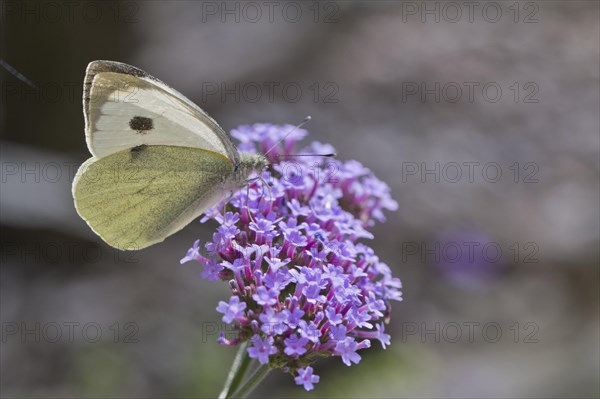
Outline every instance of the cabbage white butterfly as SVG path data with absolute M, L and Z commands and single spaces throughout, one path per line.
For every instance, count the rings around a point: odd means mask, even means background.
M 73 181 L 72 190 L 76 210 L 95 233 L 111 246 L 124 250 L 137 250 L 158 243 L 179 230 L 223 198 L 226 193 L 242 188 L 252 171 L 261 171 L 269 165 L 265 156 L 238 151 L 228 134 L 204 111 L 180 93 L 140 69 L 123 63 L 99 60 L 91 62 L 87 68 L 84 81 L 83 102 L 87 146 L 93 156 L 81 165 Z

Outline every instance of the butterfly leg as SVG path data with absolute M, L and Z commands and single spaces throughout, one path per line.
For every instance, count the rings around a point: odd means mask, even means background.
M 223 215 L 223 220 L 225 220 L 226 210 L 227 205 L 232 198 L 234 194 L 234 192 L 230 191 L 227 196 L 225 200 L 224 202 L 223 200 L 223 211 L 222 209 Z
M 273 202 L 274 200 L 271 189 L 271 184 L 265 180 L 261 175 L 259 178 L 260 180 L 266 188 L 268 192 L 270 201 Z M 261 193 L 261 197 L 262 199 L 262 195 Z
M 261 194 L 259 200 L 259 202 L 262 201 L 262 200 L 264 196 L 264 189 L 266 188 L 268 192 L 270 201 L 273 201 L 273 198 L 272 193 L 270 188 L 270 184 L 261 176 L 260 176 L 256 178 L 261 181 L 263 188 L 263 190 L 261 190 Z
M 248 214 L 249 218 L 252 223 L 256 223 L 255 222 L 250 211 L 249 210 L 249 186 L 251 182 L 257 180 L 255 179 L 250 179 L 246 180 L 246 210 Z

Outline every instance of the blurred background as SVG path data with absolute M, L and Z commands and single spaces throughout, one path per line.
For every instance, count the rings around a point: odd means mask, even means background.
M 255 393 L 255 397 L 336 398 L 494 397 L 499 398 L 599 397 L 599 299 L 599 3 L 594 1 L 438 2 L 343 1 L 337 2 L 200 2 L 162 1 L 59 2 L 3 1 L 1 11 L 1 237 L 1 397 L 30 398 L 217 397 L 236 350 L 216 343 L 220 317 L 214 308 L 229 293 L 226 284 L 201 281 L 199 264 L 178 264 L 195 239 L 209 240 L 215 225 L 194 223 L 161 244 L 139 252 L 119 252 L 104 245 L 75 213 L 70 188 L 73 172 L 89 155 L 84 138 L 81 91 L 86 63 L 100 58 L 134 64 L 180 91 L 209 112 L 227 131 L 239 125 L 260 122 L 295 124 L 311 114 L 308 139 L 333 144 L 340 159 L 357 159 L 390 185 L 400 209 L 374 228 L 375 239 L 368 243 L 403 282 L 404 302 L 394 304 L 390 326 L 392 345 L 384 352 L 377 344 L 362 353 L 363 362 L 348 369 L 338 358 L 319 362 L 315 368 L 322 380 L 311 393 L 295 386 L 292 377 L 275 370 Z

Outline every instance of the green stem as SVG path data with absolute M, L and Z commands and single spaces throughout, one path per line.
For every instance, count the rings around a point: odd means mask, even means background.
M 230 398 L 232 393 L 235 392 L 246 373 L 251 362 L 251 359 L 246 355 L 247 341 L 241 344 L 235 357 L 230 371 L 223 389 L 218 398 L 221 399 L 225 399 Z
M 234 392 L 231 398 L 239 399 L 243 399 L 247 397 L 256 387 L 268 374 L 272 369 L 268 364 L 260 365 L 242 386 Z

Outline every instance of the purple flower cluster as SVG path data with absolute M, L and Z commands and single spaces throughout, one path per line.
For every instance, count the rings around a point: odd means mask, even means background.
M 296 383 L 310 391 L 319 380 L 310 366 L 319 356 L 339 356 L 347 366 L 360 361 L 359 350 L 370 347 L 372 339 L 379 340 L 384 349 L 390 342 L 390 336 L 384 332 L 384 322 L 389 321 L 391 300 L 402 301 L 400 280 L 391 276 L 390 268 L 377 257 L 372 249 L 358 240 L 373 237 L 366 229 L 376 221 L 384 221 L 383 209 L 397 210 L 397 203 L 390 197 L 389 187 L 358 162 L 332 159 L 314 156 L 293 157 L 295 143 L 308 133 L 299 128 L 293 134 L 266 154 L 271 166 L 257 180 L 235 194 L 227 204 L 220 204 L 206 213 L 203 221 L 214 219 L 220 224 L 211 242 L 205 244 L 207 256 L 201 255 L 198 240 L 181 261 L 197 260 L 204 265 L 203 279 L 228 281 L 233 294 L 227 302 L 221 301 L 216 309 L 237 333 L 229 340 L 222 332 L 219 342 L 230 346 L 249 340 L 248 355 L 262 364 L 284 369 L 294 375 Z M 231 135 L 241 141 L 240 150 L 264 154 L 294 127 L 287 125 L 257 124 L 239 127 Z M 334 152 L 331 146 L 313 142 L 302 154 L 321 154 Z

